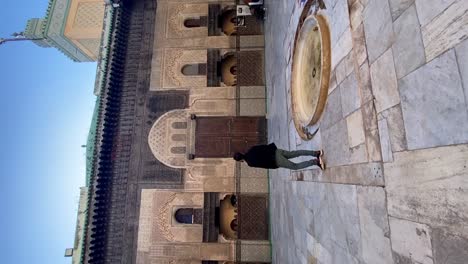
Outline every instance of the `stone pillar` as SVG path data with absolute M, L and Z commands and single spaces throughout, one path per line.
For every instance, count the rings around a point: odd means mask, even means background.
M 189 162 L 187 172 L 185 185 L 185 189 L 192 191 L 215 192 L 225 192 L 230 193 L 235 192 L 235 162 L 230 158 L 221 159 L 207 158 L 199 158 Z
M 264 48 L 265 45 L 264 40 L 264 35 L 251 35 L 249 36 L 240 36 L 240 48 Z
M 179 242 L 177 243 L 169 243 L 159 244 L 152 246 L 150 253 L 150 259 L 155 260 L 161 259 L 182 260 L 196 260 L 229 261 L 233 261 L 235 257 L 234 251 L 235 247 L 233 243 L 183 243 Z
M 240 244 L 240 248 L 241 254 L 240 259 L 236 260 L 239 262 L 258 262 L 271 263 L 271 246 L 269 241 L 255 241 L 241 240 Z
M 240 86 L 240 97 L 239 110 L 240 116 L 266 116 L 266 103 L 265 86 Z
M 198 115 L 209 116 L 231 116 L 235 114 L 236 105 L 235 96 L 236 96 L 234 87 L 206 87 L 202 88 L 190 88 L 190 112 Z
M 235 250 L 235 248 L 234 244 L 229 243 L 203 243 L 201 246 L 200 250 L 200 254 L 201 260 L 225 261 L 231 261 L 235 259 L 234 248 Z
M 240 189 L 241 193 L 268 193 L 268 175 L 267 170 L 263 169 L 249 167 L 245 162 L 240 164 Z

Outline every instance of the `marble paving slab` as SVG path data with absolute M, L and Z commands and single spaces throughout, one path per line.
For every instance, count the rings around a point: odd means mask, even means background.
M 406 136 L 409 149 L 413 149 L 426 148 L 453 144 L 468 143 L 468 114 L 466 110 L 466 103 L 454 51 L 450 50 L 441 56 L 408 75 L 399 82 L 400 89 L 402 110 L 406 132 Z

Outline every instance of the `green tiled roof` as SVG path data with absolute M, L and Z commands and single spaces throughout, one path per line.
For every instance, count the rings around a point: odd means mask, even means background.
M 111 33 L 113 29 L 114 10 L 111 6 L 106 6 L 106 9 L 104 17 L 103 32 L 102 31 L 100 50 L 97 63 L 97 67 L 95 83 L 94 94 L 98 97 L 105 84 L 105 82 L 107 75 L 108 60 L 111 44 Z
M 108 58 L 112 41 L 111 35 L 113 30 L 114 18 L 115 20 L 114 11 L 112 6 L 106 6 L 104 19 L 103 32 L 101 40 L 101 47 L 99 52 L 97 69 L 95 93 L 97 97 L 87 140 L 86 155 L 86 186 L 92 190 L 92 186 L 93 176 L 95 168 L 96 148 L 98 137 L 97 138 L 100 120 L 99 121 L 102 104 L 100 96 L 107 78 L 108 64 Z M 83 233 L 81 239 L 86 240 L 89 224 L 89 211 L 92 193 L 92 191 L 90 191 L 87 196 L 85 216 L 83 224 Z M 80 259 L 79 264 L 84 263 L 86 243 L 81 243 Z
M 94 153 L 96 142 L 96 136 L 98 120 L 100 101 L 100 97 L 97 97 L 93 114 L 90 128 L 87 140 L 86 149 L 86 186 L 88 187 L 90 184 L 92 169 L 94 158 Z

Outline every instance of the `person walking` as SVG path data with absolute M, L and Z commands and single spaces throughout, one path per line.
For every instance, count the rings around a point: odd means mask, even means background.
M 315 150 L 304 150 L 288 151 L 277 148 L 275 144 L 273 143 L 267 145 L 259 145 L 251 147 L 245 154 L 238 152 L 234 153 L 233 159 L 240 162 L 244 161 L 251 167 L 255 167 L 269 169 L 286 168 L 292 170 L 298 170 L 313 166 L 318 166 L 324 171 L 326 167 L 322 159 L 324 153 L 323 150 L 313 151 Z M 316 158 L 310 160 L 298 163 L 295 163 L 289 160 L 300 156 L 311 156 Z

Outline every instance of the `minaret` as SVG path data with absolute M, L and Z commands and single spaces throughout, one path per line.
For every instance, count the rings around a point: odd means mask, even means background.
M 101 37 L 103 28 L 104 14 L 106 4 L 104 0 L 49 0 L 49 4 L 44 18 L 33 18 L 28 21 L 24 32 L 15 33 L 12 38 L 0 39 L 0 44 L 13 41 L 30 40 L 41 47 L 53 47 L 57 49 L 74 61 L 83 62 L 97 61 L 101 44 Z

